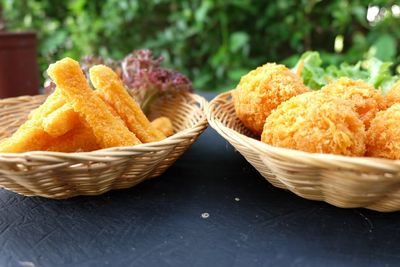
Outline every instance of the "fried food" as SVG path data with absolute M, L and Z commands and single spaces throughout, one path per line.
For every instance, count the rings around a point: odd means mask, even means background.
M 394 103 L 391 107 L 384 111 L 380 111 L 372 121 L 370 127 L 367 132 L 366 147 L 366 155 L 373 157 L 379 157 L 398 160 L 400 157 L 400 103 Z
M 163 117 L 165 116 L 154 119 L 156 120 L 151 121 L 151 125 L 156 129 L 160 131 L 166 136 L 168 137 L 174 134 L 173 126 L 171 120 L 167 117 Z
M 72 108 L 69 104 L 65 104 L 45 117 L 43 118 L 42 125 L 44 131 L 53 137 L 58 137 L 63 135 L 73 129 L 75 125 L 79 123 L 81 119 L 79 116 Z
M 388 91 L 386 97 L 387 103 L 387 107 L 389 107 L 396 103 L 400 103 L 400 81 L 399 79 Z
M 36 109 L 32 110 L 27 121 L 19 127 L 15 133 L 10 137 L 6 139 L 0 143 L 0 152 L 16 153 L 21 152 L 42 150 L 52 137 L 44 131 L 41 125 L 43 118 L 64 104 L 65 102 L 62 98 L 60 93 L 56 91 L 48 97 L 46 101 L 40 106 Z
M 78 113 L 77 114 L 67 102 L 65 104 L 51 113 L 46 116 L 43 120 L 42 125 L 43 129 L 52 137 L 58 137 L 63 135 L 72 129 L 77 121 L 81 119 Z M 113 115 L 118 117 L 118 115 L 113 108 L 108 105 L 107 106 L 108 109 Z
M 46 146 L 42 149 L 48 151 L 67 152 L 84 152 L 96 150 L 101 148 L 97 142 L 95 137 L 93 131 L 89 128 L 82 122 L 77 122 L 74 126 L 74 128 L 63 135 L 56 138 L 52 138 Z
M 300 150 L 313 153 L 327 153 L 351 156 L 363 156 L 365 151 L 365 130 L 364 125 L 358 115 L 352 108 L 348 100 L 344 100 L 337 97 L 320 92 L 315 91 L 302 94 L 292 98 L 278 106 L 266 120 L 261 138 L 262 142 L 275 146 Z
M 42 105 L 30 113 L 27 121 L 10 137 L 0 141 L 0 152 L 22 152 L 38 150 L 66 152 L 89 151 L 108 147 L 134 145 L 144 142 L 150 142 L 160 140 L 174 133 L 171 121 L 165 117 L 157 119 L 153 125 L 147 118 L 138 105 L 127 92 L 117 74 L 107 67 L 103 66 L 96 66 L 91 69 L 92 82 L 99 89 L 94 92 L 89 85 L 80 68 L 79 63 L 69 58 L 65 58 L 51 65 L 47 72 L 57 86 L 55 90 Z
M 232 93 L 236 114 L 245 126 L 257 134 L 261 134 L 266 119 L 269 115 L 278 105 L 294 96 L 310 91 L 303 83 L 300 77 L 283 65 L 278 65 L 274 63 L 267 63 L 243 76 L 236 88 Z
M 353 106 L 354 110 L 358 113 L 366 128 L 368 129 L 372 120 L 375 116 L 377 112 L 386 108 L 386 103 L 384 98 L 380 91 L 377 90 L 366 82 L 361 80 L 353 80 L 347 77 L 343 77 L 339 79 L 332 82 L 321 88 L 321 92 L 323 92 L 346 100 L 350 100 Z
M 125 123 L 129 130 L 135 134 L 138 138 L 138 139 L 144 143 L 156 141 L 166 138 L 166 136 L 160 131 L 153 127 L 143 112 L 140 107 L 125 89 L 121 80 L 116 73 L 109 68 L 103 65 L 96 65 L 90 69 L 90 78 L 92 83 L 97 90 L 96 91 L 101 98 L 112 107 Z
M 65 104 L 65 100 L 62 97 L 59 90 L 56 90 L 51 94 L 47 97 L 46 101 L 39 107 L 38 108 L 31 111 L 28 117 L 28 119 L 32 119 L 32 118 L 38 122 L 39 124 L 39 121 Z
M 10 137 L 5 139 L 0 142 L 0 152 L 17 153 L 17 152 L 36 151 L 40 150 L 45 151 L 72 152 L 81 151 L 89 151 L 101 148 L 97 143 L 93 133 L 90 129 L 86 127 L 79 117 L 65 102 L 62 98 L 60 92 L 56 90 L 53 94 L 49 96 L 41 106 L 31 112 L 28 120 Z M 46 127 L 48 127 L 46 132 Z
M 93 92 L 85 78 L 80 68 L 79 63 L 69 58 L 65 58 L 55 63 L 50 65 L 47 72 L 55 83 L 63 98 L 70 104 L 73 109 L 86 123 L 91 129 L 100 147 L 104 148 L 116 146 L 126 146 L 140 144 L 140 140 L 131 132 L 127 128 L 121 118 L 114 116 L 109 110 L 106 103 Z
M 43 147 L 48 143 L 51 138 L 41 127 L 41 126 L 36 124 L 34 120 L 30 119 L 22 125 L 18 129 L 12 136 L 6 139 L 0 143 L 0 152 L 14 153 L 30 151 L 34 151 L 43 150 Z

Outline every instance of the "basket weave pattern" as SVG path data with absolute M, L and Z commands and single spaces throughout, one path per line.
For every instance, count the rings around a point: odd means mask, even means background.
M 59 199 L 67 198 L 79 195 L 97 195 L 113 189 L 119 189 L 131 187 L 149 178 L 155 177 L 160 175 L 179 158 L 204 130 L 208 126 L 204 110 L 208 102 L 203 98 L 194 94 L 183 94 L 170 98 L 164 98 L 154 105 L 149 117 L 154 118 L 162 115 L 170 118 L 176 134 L 162 141 L 126 147 L 116 147 L 89 152 L 69 153 L 36 151 L 23 153 L 0 153 L 0 186 L 15 192 L 28 196 L 40 196 Z M 4 138 L 12 134 L 26 119 L 30 111 L 44 102 L 45 96 L 25 96 L 0 100 L 0 137 Z
M 400 210 L 400 161 L 362 157 L 350 157 L 327 154 L 317 154 L 271 146 L 263 143 L 256 139 L 251 133 L 240 121 L 236 116 L 230 92 L 226 92 L 216 97 L 208 106 L 207 115 L 210 125 L 231 144 L 274 186 L 292 191 L 296 194 L 307 199 L 325 201 L 339 207 L 349 208 L 362 207 L 379 211 L 395 211 Z

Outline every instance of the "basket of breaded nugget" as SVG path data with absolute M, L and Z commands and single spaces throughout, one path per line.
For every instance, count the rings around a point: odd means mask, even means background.
M 139 51 L 131 61 L 135 63 L 136 69 L 130 69 L 136 76 L 119 73 L 104 65 L 95 65 L 88 68 L 88 78 L 80 63 L 67 57 L 49 66 L 47 73 L 51 79 L 49 86 L 50 94 L 46 95 L 15 97 L 0 100 L 0 138 L 0 186 L 23 195 L 61 199 L 81 195 L 97 195 L 113 189 L 128 188 L 150 178 L 161 175 L 197 138 L 208 125 L 204 111 L 207 104 L 205 99 L 186 90 L 192 84 L 186 77 L 168 69 L 149 69 L 143 56 L 152 56 L 149 51 Z M 128 82 L 142 84 L 137 79 L 143 79 L 152 87 L 143 93 L 144 88 L 140 88 L 136 91 L 127 89 Z M 161 91 L 156 85 L 164 86 Z M 143 109 L 148 109 L 145 115 Z M 170 91 L 167 87 L 175 88 Z
M 349 208 L 361 207 L 384 212 L 400 210 L 400 83 L 397 76 L 391 74 L 389 65 L 374 58 L 360 62 L 354 65 L 324 66 L 317 52 L 308 52 L 302 56 L 294 68 L 290 69 L 283 65 L 272 63 L 268 63 L 244 75 L 235 89 L 219 95 L 211 101 L 207 111 L 207 115 L 210 125 L 231 144 L 273 185 L 279 188 L 286 189 L 306 199 L 325 201 L 338 207 Z

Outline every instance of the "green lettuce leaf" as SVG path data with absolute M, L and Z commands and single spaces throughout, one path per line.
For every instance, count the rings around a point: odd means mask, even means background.
M 324 77 L 325 71 L 321 66 L 322 65 L 322 61 L 318 52 L 308 51 L 303 54 L 300 58 L 294 69 L 295 71 L 303 65 L 301 73 L 301 76 L 305 84 L 310 88 L 314 90 L 318 90 L 327 83 Z
M 302 68 L 301 73 L 301 77 L 307 86 L 314 90 L 318 90 L 328 83 L 342 77 L 348 77 L 355 80 L 364 80 L 376 88 L 382 90 L 384 94 L 400 77 L 392 74 L 391 70 L 392 62 L 384 62 L 376 58 L 372 58 L 362 61 L 360 61 L 355 64 L 342 63 L 339 66 L 331 65 L 324 67 L 323 62 L 318 52 L 312 51 L 306 51 L 300 58 L 293 71 L 297 72 L 298 68 Z
M 382 90 L 385 94 L 386 92 L 390 87 L 398 78 L 397 76 L 393 76 L 390 70 L 390 68 L 393 63 L 391 62 L 383 62 L 376 58 L 372 58 L 368 60 L 367 60 L 365 64 L 369 74 L 369 78 L 368 78 L 367 82 L 372 85 L 376 88 L 382 89 Z

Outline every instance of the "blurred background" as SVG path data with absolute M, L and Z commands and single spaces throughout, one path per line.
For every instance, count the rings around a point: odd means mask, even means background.
M 227 1 L 223 0 L 148 0 L 144 1 L 110 0 L 99 1 L 79 0 L 65 1 L 35 0 L 0 0 L 0 28 L 7 32 L 36 31 L 38 40 L 38 60 L 40 72 L 43 73 L 49 63 L 66 56 L 79 59 L 85 55 L 98 55 L 108 58 L 120 59 L 134 49 L 147 48 L 153 49 L 155 54 L 165 56 L 165 65 L 177 69 L 187 75 L 193 80 L 195 88 L 200 91 L 221 91 L 234 88 L 241 76 L 257 66 L 269 61 L 281 62 L 291 66 L 295 63 L 301 53 L 308 50 L 319 50 L 325 63 L 352 62 L 374 56 L 386 61 L 394 61 L 393 70 L 399 69 L 400 57 L 398 52 L 400 37 L 400 3 L 395 1 L 299 0 L 262 1 L 240 0 Z

